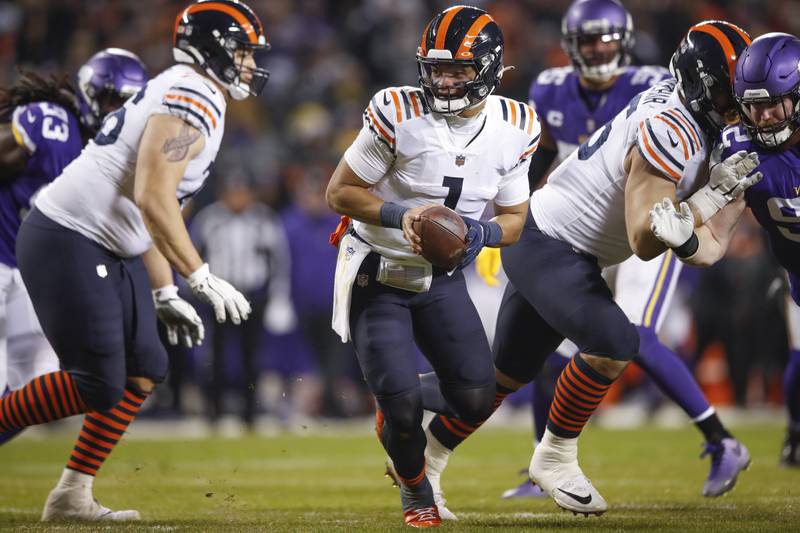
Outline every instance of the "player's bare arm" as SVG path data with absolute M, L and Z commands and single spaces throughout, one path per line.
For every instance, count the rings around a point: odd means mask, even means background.
M 149 276 L 152 289 L 158 289 L 173 284 L 174 280 L 171 267 L 168 261 L 156 246 L 152 246 L 149 250 L 141 255 Z
M 20 173 L 24 169 L 27 158 L 27 153 L 24 147 L 19 145 L 14 137 L 10 124 L 0 125 L 0 180 L 6 180 L 12 178 Z
M 382 225 L 380 212 L 384 201 L 370 191 L 372 185 L 359 177 L 342 158 L 334 172 L 326 190 L 326 200 L 330 208 L 338 213 L 369 224 Z M 421 252 L 421 239 L 413 230 L 412 224 L 415 220 L 419 220 L 419 213 L 436 204 L 431 204 L 408 209 L 402 217 L 402 228 L 404 236 L 416 254 Z
M 649 163 L 639 152 L 637 147 L 633 146 L 628 153 L 624 165 L 627 176 L 627 181 L 625 189 L 625 214 L 627 235 L 631 248 L 635 255 L 644 260 L 649 260 L 658 256 L 666 250 L 666 245 L 655 236 L 650 227 L 649 211 L 654 204 L 666 197 L 672 198 L 674 203 L 676 189 L 675 184 Z
M 527 199 L 525 202 L 511 206 L 504 206 L 494 205 L 494 211 L 496 215 L 492 220 L 500 226 L 502 230 L 502 237 L 497 247 L 502 247 L 512 245 L 518 241 L 525 223 L 529 207 Z
M 176 194 L 177 187 L 190 160 L 202 151 L 205 142 L 201 133 L 179 118 L 166 115 L 154 115 L 149 120 L 141 139 L 137 161 L 134 194 L 135 201 L 142 213 L 142 217 L 155 245 L 169 263 L 185 278 L 202 266 L 203 262 L 191 241 L 182 217 Z

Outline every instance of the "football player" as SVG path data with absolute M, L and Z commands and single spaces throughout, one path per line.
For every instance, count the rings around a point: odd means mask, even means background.
M 616 302 L 601 275 L 602 268 L 621 263 L 633 254 L 647 261 L 661 255 L 666 247 L 652 234 L 648 217 L 650 200 L 668 196 L 686 199 L 702 220 L 706 220 L 758 179 L 759 175 L 748 176 L 758 162 L 755 154 L 737 153 L 708 170 L 709 146 L 725 124 L 725 117 L 735 111 L 731 83 L 735 59 L 751 40 L 743 30 L 725 21 L 706 21 L 692 27 L 674 54 L 670 65 L 678 79 L 663 80 L 634 98 L 630 104 L 574 151 L 550 176 L 547 184 L 531 195 L 530 212 L 518 244 L 503 250 L 502 258 L 509 280 L 498 315 L 494 345 L 497 391 L 500 400 L 536 377 L 548 355 L 567 337 L 580 348 L 559 376 L 544 435 L 531 460 L 528 475 L 564 509 L 583 514 L 603 514 L 608 504 L 581 471 L 577 459 L 577 437 L 611 385 L 639 350 L 639 332 Z M 445 464 L 450 450 L 432 446 L 438 453 L 428 453 L 428 464 L 438 468 Z M 458 425 L 460 441 L 467 437 L 479 426 Z M 743 467 L 749 460 L 749 455 L 741 447 L 736 455 Z M 441 422 L 453 425 L 455 417 L 442 415 Z
M 734 82 L 734 90 L 741 118 L 741 124 L 727 127 L 721 134 L 723 157 L 741 150 L 753 151 L 758 154 L 760 163 L 758 169 L 764 176 L 761 182 L 746 190 L 743 199 L 728 205 L 715 217 L 695 229 L 694 222 L 696 218 L 683 202 L 676 208 L 670 199 L 656 205 L 650 214 L 654 233 L 689 264 L 705 265 L 712 264 L 723 256 L 736 223 L 745 207 L 749 207 L 756 219 L 766 231 L 772 253 L 788 274 L 792 302 L 787 303 L 787 320 L 791 345 L 789 361 L 784 378 L 784 392 L 789 415 L 787 437 L 780 460 L 786 466 L 797 466 L 800 441 L 800 325 L 800 222 L 800 157 L 797 150 L 800 140 L 800 38 L 782 33 L 769 33 L 754 40 L 737 61 Z
M 203 338 L 203 324 L 192 306 L 178 296 L 171 269 L 182 275 L 197 298 L 212 306 L 217 320 L 239 323 L 250 314 L 250 305 L 241 293 L 212 273 L 193 247 L 181 215 L 181 205 L 202 187 L 217 153 L 224 130 L 224 114 L 228 98 L 241 99 L 260 93 L 269 74 L 256 65 L 254 54 L 267 48 L 263 25 L 248 5 L 232 0 L 194 2 L 178 14 L 173 31 L 173 52 L 177 63 L 149 81 L 143 89 L 105 119 L 96 137 L 56 180 L 37 196 L 32 209 L 20 227 L 16 249 L 19 268 L 43 330 L 60 360 L 62 370 L 40 376 L 0 401 L 0 428 L 5 431 L 86 412 L 80 435 L 58 484 L 48 495 L 42 519 L 122 520 L 139 519 L 138 511 L 112 511 L 98 504 L 92 496 L 93 478 L 135 417 L 145 399 L 167 372 L 166 354 L 156 332 L 156 314 L 166 325 L 170 343 L 198 344 Z
M 572 61 L 572 67 L 554 68 L 543 71 L 531 85 L 530 102 L 542 118 L 542 140 L 537 155 L 531 163 L 531 190 L 543 178 L 553 160 L 561 162 L 592 134 L 615 116 L 637 94 L 671 75 L 666 68 L 655 66 L 628 66 L 633 48 L 633 27 L 631 15 L 617 0 L 577 0 L 570 6 L 562 20 L 562 45 Z M 702 490 L 703 496 L 719 496 L 732 487 L 742 463 L 732 457 L 740 445 L 725 428 L 683 361 L 659 341 L 657 335 L 668 309 L 682 266 L 670 250 L 647 263 L 634 255 L 619 265 L 607 268 L 603 275 L 610 283 L 617 303 L 638 330 L 641 347 L 634 360 L 668 396 L 678 403 L 703 434 L 706 441 L 703 455 L 711 455 L 711 468 Z M 557 377 L 570 358 L 579 353 L 574 343 L 566 340 L 548 360 L 534 383 L 533 404 L 534 423 L 537 441 L 543 436 Z M 543 491 L 526 480 L 521 485 L 505 492 L 504 497 L 541 496 Z M 433 435 L 443 443 L 451 439 L 447 427 L 434 418 L 431 429 Z M 489 259 L 486 255 L 487 250 L 476 259 L 479 264 Z
M 17 84 L 0 92 L 0 114 L 11 114 L 10 122 L 0 125 L 0 151 L 3 155 L 0 170 L 3 182 L 0 186 L 0 299 L 6 310 L 7 356 L 0 357 L 7 373 L 7 383 L 0 383 L 7 393 L 18 389 L 36 376 L 59 370 L 58 360 L 42 332 L 16 265 L 15 242 L 21 219 L 30 208 L 31 197 L 42 187 L 57 177 L 68 163 L 78 156 L 88 138 L 95 133 L 105 115 L 121 106 L 125 100 L 143 87 L 147 80 L 146 68 L 137 56 L 125 50 L 110 47 L 92 56 L 79 70 L 76 90 L 63 78 L 44 79 L 32 72 L 23 72 Z M 6 442 L 22 429 L 0 433 L 0 444 Z
M 500 247 L 516 243 L 527 213 L 528 167 L 539 141 L 540 127 L 535 111 L 526 104 L 494 95 L 503 73 L 503 34 L 494 19 L 484 10 L 458 5 L 438 13 L 425 28 L 417 54 L 421 87 L 392 87 L 377 92 L 364 113 L 364 127 L 338 164 L 326 193 L 331 209 L 354 220 L 339 244 L 333 325 L 344 341 L 352 339 L 362 371 L 378 403 L 377 433 L 398 474 L 405 523 L 417 527 L 439 526 L 440 517 L 425 470 L 426 435 L 421 425 L 423 410 L 414 343 L 422 350 L 441 380 L 442 392 L 465 425 L 478 423 L 492 413 L 495 391 L 491 351 L 475 307 L 469 297 L 461 269 L 472 261 L 483 246 Z M 447 206 L 463 217 L 468 229 L 466 253 L 457 269 L 450 273 L 435 267 L 420 256 L 420 239 L 411 226 L 431 204 Z M 491 221 L 477 221 L 489 201 L 493 203 L 496 215 Z

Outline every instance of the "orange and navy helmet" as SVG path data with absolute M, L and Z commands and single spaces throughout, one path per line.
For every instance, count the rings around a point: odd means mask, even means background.
M 503 55 L 504 41 L 502 31 L 492 17 L 482 9 L 466 6 L 454 6 L 439 13 L 429 22 L 424 31 L 416 56 L 420 77 L 420 84 L 427 102 L 432 110 L 439 113 L 456 114 L 482 103 L 498 86 L 503 73 Z M 446 69 L 445 65 L 475 68 L 475 77 L 469 81 L 443 89 L 438 80 L 440 71 Z
M 679 90 L 689 110 L 709 135 L 716 136 L 726 124 L 736 116 L 736 104 L 733 93 L 733 81 L 737 59 L 751 42 L 750 36 L 741 28 L 731 23 L 723 21 L 710 20 L 701 22 L 691 27 L 673 55 L 670 64 L 670 69 L 678 81 Z
M 201 0 L 185 8 L 176 18 L 173 37 L 173 54 L 176 62 L 196 64 L 227 89 L 232 98 L 240 100 L 250 95 L 258 95 L 268 80 L 269 73 L 266 69 L 245 65 L 245 59 L 249 54 L 237 54 L 238 50 L 255 54 L 269 49 L 262 23 L 249 6 L 237 0 Z

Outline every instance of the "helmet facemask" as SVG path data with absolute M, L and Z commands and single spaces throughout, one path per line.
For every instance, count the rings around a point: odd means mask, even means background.
M 423 57 L 421 48 L 417 55 L 420 85 L 423 90 L 426 100 L 432 111 L 443 114 L 456 115 L 481 104 L 493 91 L 502 76 L 503 69 L 495 54 L 501 52 L 491 52 L 470 60 L 461 60 L 453 59 L 450 50 L 429 50 L 427 56 Z M 441 85 L 440 78 L 447 75 L 456 76 L 457 80 L 444 89 Z
M 798 89 L 793 90 L 792 92 L 771 97 L 765 89 L 751 89 L 746 91 L 743 96 L 736 98 L 739 107 L 741 119 L 743 124 L 752 138 L 761 145 L 770 148 L 776 148 L 788 141 L 800 126 L 800 95 Z M 771 124 L 760 126 L 753 120 L 752 113 L 754 107 L 769 108 L 773 109 L 773 116 L 779 108 L 781 118 Z
M 261 35 L 258 44 L 252 44 L 230 36 L 222 36 L 215 30 L 213 38 L 226 54 L 213 54 L 204 66 L 207 73 L 226 88 L 234 100 L 242 100 L 250 96 L 256 96 L 260 94 L 267 82 L 270 74 L 268 70 L 257 66 L 264 53 L 269 50 L 269 46 Z
M 616 31 L 595 33 L 579 32 L 566 34 L 562 42 L 562 46 L 579 72 L 580 76 L 596 83 L 604 83 L 619 75 L 630 62 L 630 55 L 629 51 L 633 43 L 633 36 L 626 30 L 614 30 Z M 617 43 L 616 50 L 605 52 L 593 52 L 588 55 L 583 54 L 582 49 L 589 45 L 596 46 L 597 41 L 604 43 Z

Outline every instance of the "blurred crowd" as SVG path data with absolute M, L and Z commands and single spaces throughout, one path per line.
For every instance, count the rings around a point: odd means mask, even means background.
M 360 128 L 363 109 L 374 92 L 386 86 L 417 85 L 415 54 L 424 25 L 438 9 L 457 3 L 428 0 L 248 0 L 264 22 L 271 48 L 263 63 L 272 73 L 262 96 L 229 105 L 224 142 L 209 184 L 187 211 L 196 243 L 203 247 L 215 273 L 223 268 L 227 247 L 237 240 L 236 216 L 266 224 L 274 238 L 241 243 L 249 262 L 258 272 L 241 272 L 243 287 L 263 310 L 251 329 L 237 331 L 213 330 L 211 340 L 193 353 L 175 350 L 169 387 L 164 387 L 157 404 L 163 412 L 205 413 L 214 420 L 224 413 L 239 412 L 247 425 L 265 411 L 285 419 L 296 415 L 342 417 L 367 413 L 371 405 L 349 346 L 342 345 L 328 328 L 336 251 L 326 241 L 338 218 L 324 205 L 324 188 L 333 168 Z M 784 278 L 764 252 L 764 241 L 755 223 L 744 223 L 727 259 L 708 272 L 686 269 L 672 323 L 665 333 L 693 367 L 713 401 L 741 405 L 780 402 L 780 376 L 786 350 L 783 316 Z M 111 45 L 136 52 L 154 75 L 171 64 L 171 37 L 174 18 L 186 2 L 170 0 L 0 0 L 0 86 L 14 82 L 18 66 L 44 72 L 72 73 L 97 50 Z M 741 25 L 755 37 L 772 30 L 800 34 L 800 11 L 795 0 L 626 0 L 636 28 L 636 62 L 666 65 L 676 44 L 691 25 L 702 19 L 724 19 Z M 525 101 L 532 78 L 544 68 L 568 64 L 560 45 L 560 21 L 568 0 L 471 0 L 494 16 L 506 35 L 506 64 L 517 67 L 505 75 L 499 93 Z M 223 240 L 200 228 L 202 220 L 228 212 L 232 229 Z M 648 390 L 634 374 L 626 382 L 633 391 Z

